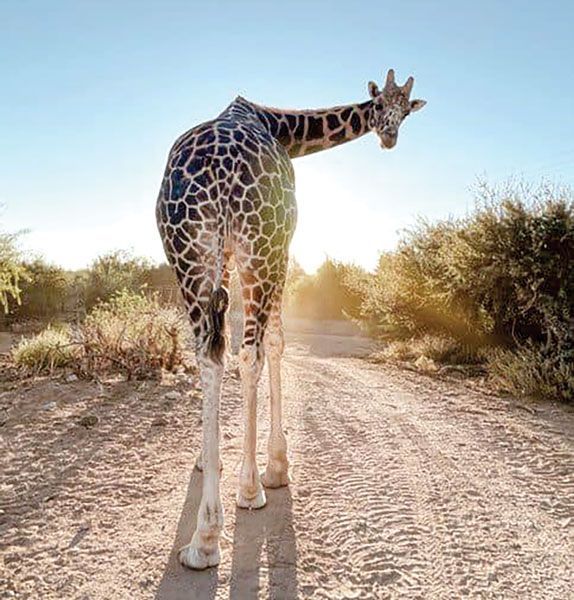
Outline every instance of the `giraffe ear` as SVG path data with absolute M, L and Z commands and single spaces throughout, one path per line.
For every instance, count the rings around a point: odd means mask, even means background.
M 371 97 L 374 98 L 380 94 L 379 88 L 378 87 L 376 83 L 372 81 L 371 80 L 368 84 L 368 90 Z
M 410 102 L 410 112 L 415 112 L 421 109 L 425 106 L 427 102 L 425 100 L 419 99 L 415 99 Z

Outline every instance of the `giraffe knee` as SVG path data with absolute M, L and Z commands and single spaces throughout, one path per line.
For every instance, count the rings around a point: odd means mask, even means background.
M 254 377 L 258 379 L 261 372 L 263 362 L 263 358 L 260 345 L 255 344 L 244 344 L 239 352 L 238 358 L 240 374 L 242 378 L 249 377 Z
M 265 335 L 264 342 L 265 351 L 269 357 L 278 356 L 282 356 L 284 349 L 284 337 L 282 329 L 275 329 L 273 330 L 268 330 Z
M 211 374 L 215 377 L 222 375 L 224 368 L 224 355 L 221 360 L 220 360 L 212 356 L 212 355 L 208 348 L 199 345 L 196 350 L 196 359 L 201 373 Z

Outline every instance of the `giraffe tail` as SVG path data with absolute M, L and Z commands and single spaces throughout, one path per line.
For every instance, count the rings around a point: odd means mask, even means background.
M 222 363 L 224 353 L 226 347 L 225 324 L 225 314 L 229 305 L 229 296 L 228 292 L 224 287 L 220 286 L 213 291 L 210 300 L 208 308 L 209 319 L 210 323 L 208 345 L 208 353 L 212 360 L 218 363 Z

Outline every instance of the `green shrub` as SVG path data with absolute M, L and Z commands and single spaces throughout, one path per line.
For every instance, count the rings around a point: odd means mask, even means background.
M 78 349 L 72 340 L 68 329 L 58 329 L 48 328 L 29 339 L 23 338 L 12 352 L 12 358 L 16 365 L 34 373 L 51 373 L 57 368 L 71 365 L 78 359 Z
M 284 291 L 284 306 L 287 308 L 292 306 L 295 292 L 300 281 L 306 277 L 306 273 L 295 258 L 291 257 L 289 261 Z
M 467 218 L 430 224 L 423 221 L 401 241 L 396 252 L 383 254 L 361 309 L 363 316 L 377 323 L 380 330 L 407 334 L 430 332 L 444 333 L 466 342 L 482 343 L 493 342 L 509 344 L 526 340 L 571 342 L 572 299 L 574 295 L 574 206 L 571 193 L 549 187 L 533 188 L 519 186 L 491 189 L 483 186 L 479 191 L 477 210 Z
M 55 319 L 64 313 L 70 289 L 69 279 L 65 271 L 61 268 L 47 263 L 41 259 L 37 259 L 32 262 L 22 263 L 28 275 L 27 279 L 21 283 L 21 302 L 11 310 L 11 318 L 19 321 L 33 319 L 45 320 Z
M 482 185 L 477 189 L 477 208 L 466 218 L 448 220 L 432 224 L 422 221 L 404 236 L 396 251 L 382 254 L 376 271 L 362 286 L 363 299 L 359 311 L 360 318 L 380 336 L 411 338 L 429 334 L 452 338 L 475 353 L 481 348 L 498 347 L 517 352 L 516 357 L 506 354 L 500 371 L 493 362 L 499 381 L 507 373 L 510 387 L 514 386 L 512 373 L 519 373 L 519 366 L 539 360 L 540 373 L 532 375 L 544 385 L 526 387 L 556 393 L 569 400 L 569 386 L 562 380 L 570 375 L 567 366 L 574 358 L 574 198 L 571 191 L 546 185 L 531 187 L 521 184 L 508 184 L 497 189 Z
M 493 322 L 491 315 L 484 307 L 482 302 L 472 296 L 477 292 L 468 279 L 475 277 L 469 265 L 474 255 L 468 245 L 466 223 L 451 220 L 434 224 L 421 221 L 416 229 L 408 232 L 400 242 L 397 251 L 381 254 L 376 271 L 365 292 L 360 315 L 382 334 L 403 337 L 430 333 L 452 337 L 466 344 L 479 345 L 486 342 L 492 330 Z
M 21 290 L 20 287 L 21 283 L 27 279 L 27 271 L 22 263 L 20 253 L 17 246 L 17 234 L 0 233 L 0 308 L 7 313 L 11 305 L 18 305 L 20 301 Z
M 118 292 L 124 290 L 138 294 L 147 284 L 152 267 L 148 260 L 140 257 L 135 257 L 124 251 L 115 251 L 99 257 L 95 260 L 86 274 L 85 278 L 84 303 L 86 310 L 90 310 L 100 302 L 105 302 Z

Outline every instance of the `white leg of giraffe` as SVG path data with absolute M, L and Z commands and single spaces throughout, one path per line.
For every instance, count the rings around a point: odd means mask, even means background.
M 224 328 L 225 336 L 225 347 L 228 348 L 231 346 L 231 339 L 229 335 L 229 321 L 227 313 L 225 315 L 225 324 Z M 204 462 L 203 455 L 203 447 L 201 451 L 197 456 L 195 460 L 195 468 L 199 471 L 203 472 L 203 466 Z M 220 456 L 219 461 L 219 472 L 223 471 L 223 462 Z M 229 286 L 229 282 L 227 272 L 226 274 L 224 282 L 227 288 Z
M 268 460 L 266 470 L 262 477 L 263 486 L 270 488 L 277 488 L 288 484 L 288 471 L 287 444 L 282 425 L 282 403 L 280 366 L 284 347 L 284 340 L 281 316 L 281 299 L 279 298 L 274 304 L 265 335 L 264 340 L 264 346 L 268 366 L 270 386 L 270 409 L 271 419 L 270 434 L 268 442 Z
M 243 459 L 239 477 L 239 486 L 237 496 L 237 505 L 242 508 L 256 509 L 265 506 L 266 498 L 261 482 L 256 462 L 257 422 L 257 386 L 262 368 L 263 359 L 260 345 L 256 342 L 248 345 L 244 344 L 239 353 L 239 365 L 244 405 L 244 448 Z
M 194 569 L 204 569 L 218 564 L 220 559 L 219 540 L 224 520 L 223 510 L 220 497 L 219 417 L 220 392 L 224 366 L 202 352 L 198 356 L 203 393 L 203 407 L 202 411 L 203 425 L 203 448 L 202 452 L 203 472 L 203 484 L 202 497 L 198 512 L 196 530 L 189 545 L 181 549 L 179 555 L 180 560 L 184 565 Z

